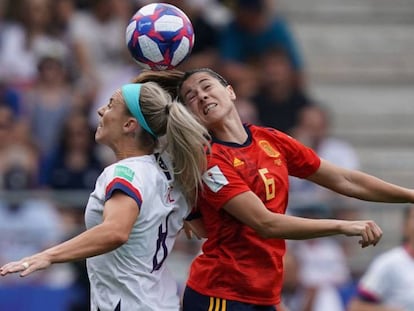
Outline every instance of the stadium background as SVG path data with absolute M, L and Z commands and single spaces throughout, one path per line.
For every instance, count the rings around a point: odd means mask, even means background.
M 347 0 L 275 0 L 275 10 L 287 20 L 303 58 L 306 87 L 311 95 L 330 109 L 332 135 L 350 143 L 359 157 L 361 169 L 392 182 L 414 188 L 414 123 L 412 119 L 414 112 L 414 0 Z M 44 212 L 51 222 L 57 214 L 59 227 L 51 225 L 44 218 L 16 219 L 17 223 L 25 225 L 17 229 L 6 218 L 0 219 L 0 230 L 2 237 L 0 259 L 19 256 L 13 241 L 7 239 L 11 234 L 25 236 L 24 228 L 29 230 L 31 222 L 45 222 L 44 231 L 33 235 L 33 239 L 43 239 L 50 235 L 52 241 L 82 230 L 82 211 L 90 191 L 86 189 L 58 189 L 44 184 L 30 187 L 7 187 L 6 172 L 2 171 L 1 208 L 11 205 L 21 205 L 26 201 L 35 202 L 37 198 L 48 198 L 54 212 Z M 80 306 L 64 307 L 68 300 L 81 301 L 86 280 L 82 276 L 82 264 L 76 265 L 61 265 L 44 274 L 27 281 L 0 279 L 0 310 L 44 310 L 45 304 L 51 310 L 85 310 Z M 363 203 L 351 200 L 346 204 L 350 211 L 359 217 L 375 219 L 384 229 L 384 238 L 377 247 L 361 250 L 347 243 L 347 263 L 355 277 L 362 273 L 371 259 L 377 254 L 399 243 L 401 238 L 401 205 Z M 102 65 L 93 76 L 109 76 L 101 90 L 94 89 L 89 85 L 87 64 L 71 89 L 85 97 L 79 106 L 91 100 L 95 103 L 112 91 L 111 86 L 122 83 L 136 72 L 134 65 L 115 67 L 125 62 L 120 55 L 111 57 L 111 63 Z M 199 242 L 180 238 L 170 262 L 179 282 L 184 281 L 189 262 L 198 250 Z M 11 79 L 11 75 L 4 68 L 0 70 L 0 79 L 2 87 L 2 102 L 16 103 L 6 95 L 11 87 L 22 98 L 35 82 L 36 76 Z M 232 13 L 231 9 L 220 7 L 215 1 L 199 0 L 191 3 L 206 6 L 202 14 L 214 24 L 221 26 Z M 0 35 L 6 22 L 23 23 L 17 16 L 22 0 L 13 3 L 0 22 Z M 93 1 L 76 2 L 76 11 L 92 11 Z M 345 209 L 342 204 L 330 201 L 331 209 Z M 105 150 L 98 150 L 104 161 L 111 161 Z M 2 41 L 0 45 L 0 56 L 5 46 L 11 43 Z M 25 247 L 33 240 L 16 241 Z M 117 11 L 128 15 L 131 11 L 121 9 Z M 13 156 L 18 157 L 20 149 L 16 148 Z M 18 298 L 24 289 L 25 300 Z M 7 0 L 2 0 L 1 6 L 8 6 Z M 109 28 L 104 27 L 97 32 L 106 32 Z M 59 231 L 54 237 L 49 230 Z M 41 0 L 26 0 L 34 4 Z M 89 123 L 94 123 L 91 112 Z M 132 7 L 138 5 L 134 0 Z

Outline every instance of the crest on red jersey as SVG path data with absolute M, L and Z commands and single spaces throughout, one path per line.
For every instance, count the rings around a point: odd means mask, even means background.
M 278 158 L 280 155 L 280 153 L 272 147 L 270 143 L 269 142 L 265 140 L 261 140 L 260 142 L 259 140 L 259 145 L 265 152 L 268 156 Z

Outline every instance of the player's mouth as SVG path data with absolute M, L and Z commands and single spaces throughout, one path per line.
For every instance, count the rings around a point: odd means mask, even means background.
M 216 103 L 212 103 L 207 105 L 206 105 L 203 110 L 204 115 L 207 115 L 211 109 L 215 108 L 217 105 Z

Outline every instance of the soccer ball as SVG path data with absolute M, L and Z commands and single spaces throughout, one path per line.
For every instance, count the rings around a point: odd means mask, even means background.
M 185 60 L 190 54 L 193 47 L 195 38 L 192 23 L 185 13 L 176 7 L 172 5 L 164 3 L 153 3 L 140 8 L 130 20 L 126 30 L 126 43 L 129 51 L 132 57 L 139 66 L 145 69 L 156 70 L 164 70 L 173 69 Z

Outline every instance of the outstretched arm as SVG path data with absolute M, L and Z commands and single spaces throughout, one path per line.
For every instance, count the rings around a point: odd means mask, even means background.
M 102 254 L 114 250 L 126 242 L 139 213 L 139 210 L 134 200 L 125 194 L 119 193 L 115 193 L 105 204 L 103 219 L 102 223 L 90 229 L 67 241 L 50 248 L 44 251 L 22 259 L 18 261 L 8 263 L 0 268 L 0 274 L 3 276 L 10 273 L 21 272 L 21 277 L 26 276 L 35 271 L 45 269 L 54 263 L 60 263 L 78 260 Z
M 327 161 L 322 160 L 320 167 L 315 173 L 307 178 L 309 180 L 324 187 L 341 194 L 351 197 L 367 201 L 394 203 L 410 203 L 414 202 L 414 190 L 398 186 L 384 181 L 371 175 L 355 170 L 350 170 L 339 167 Z
M 311 219 L 298 217 L 275 213 L 268 210 L 257 196 L 253 192 L 249 191 L 238 195 L 229 200 L 223 207 L 226 211 L 239 220 L 252 228 L 261 236 L 265 238 L 276 238 L 300 240 L 343 234 L 349 236 L 360 236 L 361 240 L 359 242 L 363 248 L 371 245 L 376 245 L 379 241 L 382 235 L 382 231 L 376 223 L 372 220 L 356 221 L 350 221 L 331 219 Z

